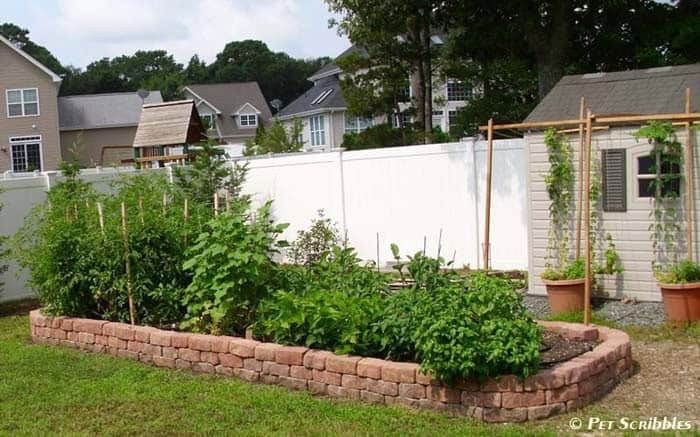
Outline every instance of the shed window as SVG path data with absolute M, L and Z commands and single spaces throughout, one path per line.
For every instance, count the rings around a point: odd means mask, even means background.
M 624 212 L 627 210 L 626 206 L 626 151 L 623 149 L 608 149 L 602 151 L 602 180 L 603 210 L 607 212 Z
M 651 155 L 641 156 L 637 158 L 637 186 L 639 198 L 653 198 L 657 188 L 656 179 L 657 168 L 659 169 L 661 186 L 659 187 L 665 195 L 673 194 L 680 196 L 680 181 L 681 177 L 680 170 L 680 164 L 675 162 L 669 162 L 666 156 L 659 153 Z

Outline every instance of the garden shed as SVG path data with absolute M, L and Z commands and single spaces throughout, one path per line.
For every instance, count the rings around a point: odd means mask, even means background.
M 201 121 L 193 100 L 176 101 L 143 105 L 143 109 L 133 143 L 135 160 L 139 167 L 145 163 L 183 162 L 187 160 L 189 156 L 188 146 L 206 140 L 206 131 Z
M 545 268 L 550 228 L 550 200 L 544 179 L 550 167 L 544 129 L 551 123 L 565 138 L 572 154 L 573 175 L 578 175 L 582 129 L 577 121 L 584 118 L 584 108 L 599 116 L 591 130 L 592 174 L 601 181 L 600 197 L 593 210 L 598 222 L 592 233 L 597 234 L 596 243 L 601 246 L 609 233 L 622 263 L 623 273 L 598 278 L 597 293 L 617 298 L 628 297 L 640 300 L 659 301 L 662 297 L 653 273 L 654 248 L 650 228 L 654 223 L 654 201 L 650 180 L 656 176 L 651 143 L 645 138 L 635 139 L 635 133 L 648 122 L 641 116 L 655 114 L 683 114 L 700 112 L 700 64 L 694 64 L 653 69 L 565 76 L 529 115 L 522 125 L 533 126 L 525 134 L 528 161 L 527 184 L 529 211 L 529 291 L 535 294 L 545 294 L 545 287 L 540 277 Z M 697 236 L 700 175 L 700 159 L 698 147 L 698 130 L 689 127 L 694 120 L 687 116 L 688 123 L 670 115 L 668 122 L 673 124 L 678 142 L 682 145 L 685 160 L 688 134 L 692 160 L 691 197 L 687 199 L 688 185 L 684 161 L 681 165 L 661 166 L 661 173 L 684 173 L 672 188 L 677 194 L 678 252 L 680 260 L 691 256 L 697 262 L 700 243 Z M 570 230 L 576 229 L 576 206 L 569 213 Z M 571 203 L 578 206 L 579 192 L 576 188 Z M 573 247 L 575 236 L 572 231 L 568 237 Z M 689 250 L 686 235 L 692 235 Z M 567 125 L 562 120 L 574 121 Z

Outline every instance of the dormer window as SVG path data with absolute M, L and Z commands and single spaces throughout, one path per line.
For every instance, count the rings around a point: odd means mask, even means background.
M 14 89 L 6 90 L 7 116 L 12 117 L 35 116 L 39 115 L 38 88 L 28 88 L 26 89 Z
M 203 125 L 207 130 L 211 130 L 216 128 L 215 122 L 215 118 L 213 114 L 200 114 L 200 121 L 201 119 Z
M 239 125 L 242 127 L 257 127 L 257 114 L 240 114 L 239 117 Z

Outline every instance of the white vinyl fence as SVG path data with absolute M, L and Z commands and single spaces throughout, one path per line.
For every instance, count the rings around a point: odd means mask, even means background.
M 427 255 L 436 256 L 439 244 L 441 255 L 448 260 L 454 259 L 456 268 L 466 265 L 480 269 L 483 239 L 486 154 L 486 142 L 466 140 L 462 142 L 347 152 L 303 153 L 250 159 L 245 191 L 252 195 L 256 205 L 273 199 L 273 212 L 277 221 L 291 224 L 282 238 L 293 241 L 298 230 L 307 228 L 321 209 L 346 232 L 350 243 L 362 259 L 378 261 L 382 267 L 393 260 L 389 245 L 396 242 L 404 256 L 426 249 Z M 499 269 L 527 269 L 527 220 L 525 143 L 519 140 L 496 140 L 494 144 L 491 227 L 491 267 Z M 41 174 L 33 177 L 0 179 L 0 201 L 6 205 L 0 213 L 0 234 L 13 234 L 34 204 L 45 200 L 45 191 L 61 178 L 53 174 Z M 31 295 L 26 285 L 26 275 L 16 276 L 16 266 L 12 266 L 3 277 L 5 288 L 0 301 Z M 97 189 L 106 189 L 110 180 L 127 170 L 88 170 L 80 176 L 99 185 Z

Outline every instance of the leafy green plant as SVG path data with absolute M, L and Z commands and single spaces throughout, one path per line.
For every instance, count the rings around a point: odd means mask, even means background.
M 573 185 L 574 179 L 570 148 L 563 135 L 558 133 L 556 129 L 550 128 L 544 132 L 544 141 L 547 148 L 549 160 L 549 171 L 544 178 L 547 191 L 550 200 L 549 211 L 550 223 L 548 236 L 546 268 L 551 269 L 556 269 L 565 265 L 569 257 L 568 249 L 569 235 L 571 230 L 569 217 L 571 204 L 573 197 Z
M 653 221 L 649 228 L 653 244 L 654 258 L 652 268 L 658 272 L 664 270 L 663 263 L 675 264 L 678 259 L 678 245 L 677 236 L 681 230 L 679 211 L 679 193 L 674 187 L 680 185 L 682 166 L 682 147 L 676 136 L 672 123 L 653 121 L 640 129 L 634 134 L 637 140 L 645 137 L 652 146 L 651 156 L 654 160 L 651 170 L 656 174 L 650 185 L 654 195 L 652 199 L 653 208 L 649 215 Z M 678 172 L 669 171 L 674 168 L 678 168 Z
M 0 234 L 0 275 L 4 274 L 7 270 L 8 266 L 3 263 L 8 254 L 8 250 L 4 247 L 5 241 L 6 243 L 7 237 Z M 4 284 L 0 279 L 0 296 L 2 293 Z M 3 205 L 0 201 L 0 214 L 2 211 Z M 0 188 L 0 194 L 2 194 L 2 190 Z
M 323 254 L 331 251 L 332 247 L 340 244 L 341 240 L 340 233 L 336 226 L 330 219 L 325 217 L 323 210 L 318 210 L 318 217 L 312 220 L 311 225 L 308 230 L 298 230 L 297 237 L 291 244 L 288 252 L 291 259 L 295 264 L 312 265 L 319 262 Z
M 301 120 L 295 119 L 290 127 L 287 129 L 281 121 L 276 121 L 270 128 L 259 127 L 254 138 L 246 140 L 244 154 L 247 156 L 261 155 L 271 153 L 285 153 L 298 152 L 302 150 L 304 143 L 302 139 L 303 127 Z
M 430 305 L 424 306 L 414 336 L 422 371 L 433 373 L 439 380 L 450 381 L 474 377 L 478 379 L 505 374 L 513 374 L 524 377 L 536 372 L 538 368 L 540 343 L 542 330 L 530 317 L 522 304 L 522 295 L 516 292 L 509 281 L 479 273 L 468 277 L 464 281 L 441 287 L 430 294 Z
M 700 282 L 700 265 L 697 263 L 686 259 L 674 264 L 668 266 L 665 270 L 656 272 L 656 277 L 659 282 L 666 284 L 676 284 Z
M 222 334 L 242 334 L 254 320 L 258 302 L 270 293 L 270 279 L 274 274 L 275 264 L 272 257 L 284 243 L 275 239 L 286 228 L 287 224 L 274 224 L 271 218 L 271 202 L 267 203 L 252 216 L 248 202 L 237 202 L 230 212 L 223 212 L 208 222 L 188 252 L 188 258 L 183 267 L 193 275 L 191 284 L 185 289 L 183 302 L 187 307 L 187 315 L 183 327 L 194 330 Z
M 228 193 L 231 201 L 241 198 L 245 198 L 242 193 L 242 188 L 247 172 L 247 164 L 243 165 L 233 164 L 224 160 L 224 151 L 216 147 L 216 143 L 212 141 L 202 142 L 194 151 L 195 156 L 190 165 L 185 167 L 175 167 L 174 173 L 176 185 L 184 192 L 184 196 L 192 203 L 197 203 L 207 205 L 212 209 L 214 193 L 223 191 Z
M 568 280 L 581 279 L 585 278 L 585 260 L 582 258 L 578 258 L 565 264 L 558 269 L 547 269 L 541 274 L 542 279 L 555 281 L 558 280 Z

